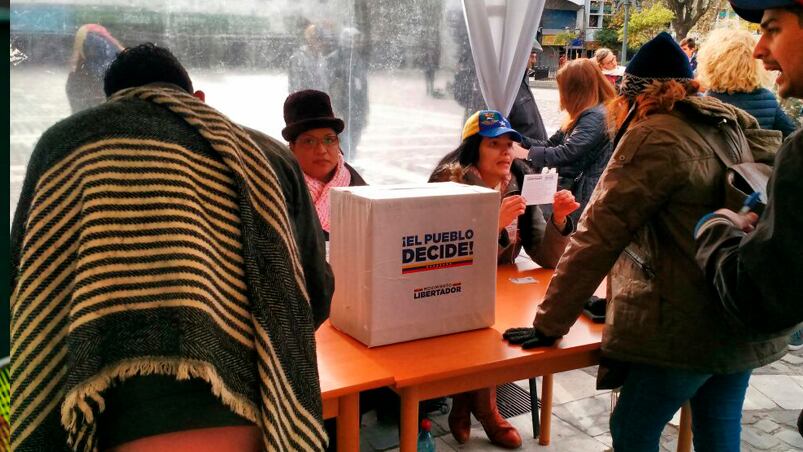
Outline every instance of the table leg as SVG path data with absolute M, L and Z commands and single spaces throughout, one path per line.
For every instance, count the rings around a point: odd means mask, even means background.
M 337 450 L 340 452 L 359 451 L 359 435 L 360 423 L 359 400 L 359 393 L 354 394 L 344 395 L 339 398 L 339 404 L 337 420 Z
M 400 452 L 416 452 L 417 446 L 419 397 L 417 387 L 403 388 L 400 393 L 401 401 L 400 436 Z
M 678 439 L 677 452 L 689 452 L 691 449 L 692 440 L 691 421 L 691 412 L 690 403 L 686 402 L 681 408 L 681 413 L 679 427 L 679 434 Z
M 549 374 L 542 377 L 541 413 L 540 419 L 541 429 L 539 437 L 539 444 L 546 446 L 550 444 L 551 420 L 553 382 L 553 374 Z
M 531 412 L 531 420 L 533 431 L 533 437 L 537 439 L 540 435 L 540 415 L 538 409 L 538 401 L 537 382 L 535 377 L 531 377 L 533 378 L 529 378 L 530 398 Z

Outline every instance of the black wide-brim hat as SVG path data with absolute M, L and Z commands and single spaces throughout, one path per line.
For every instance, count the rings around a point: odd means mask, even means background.
M 331 128 L 338 134 L 343 131 L 345 124 L 341 119 L 334 116 L 329 96 L 325 92 L 314 90 L 302 90 L 289 95 L 284 104 L 284 118 L 286 126 L 282 131 L 282 136 L 288 141 L 294 141 L 298 135 L 308 130 L 320 128 Z

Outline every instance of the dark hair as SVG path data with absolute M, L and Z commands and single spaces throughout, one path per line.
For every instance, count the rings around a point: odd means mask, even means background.
M 152 83 L 161 82 L 175 84 L 189 93 L 193 94 L 193 87 L 189 76 L 184 68 L 175 56 L 167 49 L 151 43 L 146 43 L 127 48 L 120 52 L 107 70 L 104 79 L 104 91 L 107 97 L 122 89 L 141 86 Z
M 797 15 L 798 19 L 798 23 L 801 28 L 803 28 L 803 6 L 799 5 L 791 5 L 793 6 L 788 6 L 784 7 L 784 9 L 793 14 Z
M 694 39 L 690 37 L 685 37 L 687 38 L 682 39 L 679 44 L 681 46 L 685 46 L 691 49 L 696 49 L 696 44 Z
M 476 163 L 479 159 L 479 149 L 482 138 L 479 134 L 475 134 L 462 141 L 460 145 L 454 150 L 445 155 L 437 164 L 436 168 L 457 162 L 462 166 L 466 167 Z

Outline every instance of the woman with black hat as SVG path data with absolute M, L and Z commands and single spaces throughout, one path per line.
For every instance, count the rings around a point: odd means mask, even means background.
M 328 241 L 330 224 L 329 211 L 329 195 L 331 188 L 352 186 L 367 185 L 357 171 L 345 162 L 340 147 L 338 135 L 344 128 L 344 121 L 334 116 L 329 96 L 323 92 L 315 90 L 304 90 L 290 94 L 284 104 L 284 117 L 286 126 L 282 131 L 282 136 L 286 139 L 302 170 L 326 238 Z
M 549 345 L 569 330 L 590 297 L 607 274 L 610 298 L 602 344 L 603 358 L 616 361 L 621 378 L 604 387 L 623 386 L 611 419 L 612 444 L 615 451 L 657 451 L 663 428 L 685 401 L 691 402 L 695 450 L 701 451 L 739 451 L 741 412 L 751 370 L 774 361 L 785 353 L 785 337 L 747 338 L 728 329 L 715 291 L 695 261 L 694 225 L 701 216 L 724 205 L 725 166 L 716 155 L 720 152 L 730 153 L 729 142 L 738 149 L 757 154 L 746 134 L 758 127 L 756 120 L 742 111 L 710 97 L 696 96 L 700 85 L 694 81 L 687 57 L 669 35 L 663 32 L 640 49 L 626 69 L 620 94 L 610 112 L 618 130 L 614 144 L 615 150 L 580 223 L 555 272 L 531 328 L 508 329 L 503 337 L 526 348 Z

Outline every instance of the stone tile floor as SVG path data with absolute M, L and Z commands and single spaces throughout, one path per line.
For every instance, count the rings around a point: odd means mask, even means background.
M 741 451 L 767 451 L 774 452 L 803 451 L 803 440 L 796 428 L 797 417 L 803 406 L 803 350 L 788 353 L 779 361 L 755 370 L 751 379 L 743 411 L 741 443 Z M 552 438 L 550 446 L 540 446 L 532 434 L 530 412 L 508 419 L 520 432 L 524 440 L 522 450 L 539 450 L 559 452 L 600 452 L 612 447 L 608 423 L 611 407 L 610 391 L 595 391 L 595 366 L 554 375 Z M 457 444 L 448 431 L 447 415 L 435 412 L 430 415 L 434 425 L 433 430 L 437 451 L 461 451 L 472 452 L 502 450 L 489 443 L 480 424 L 475 420 L 472 425 L 471 439 L 464 445 Z M 373 412 L 364 415 L 361 436 L 361 451 L 370 452 L 383 450 L 398 451 L 397 426 L 378 423 Z M 660 450 L 664 452 L 676 451 L 679 414 L 666 427 L 662 435 Z M 528 389 L 528 381 L 519 381 L 521 387 Z

